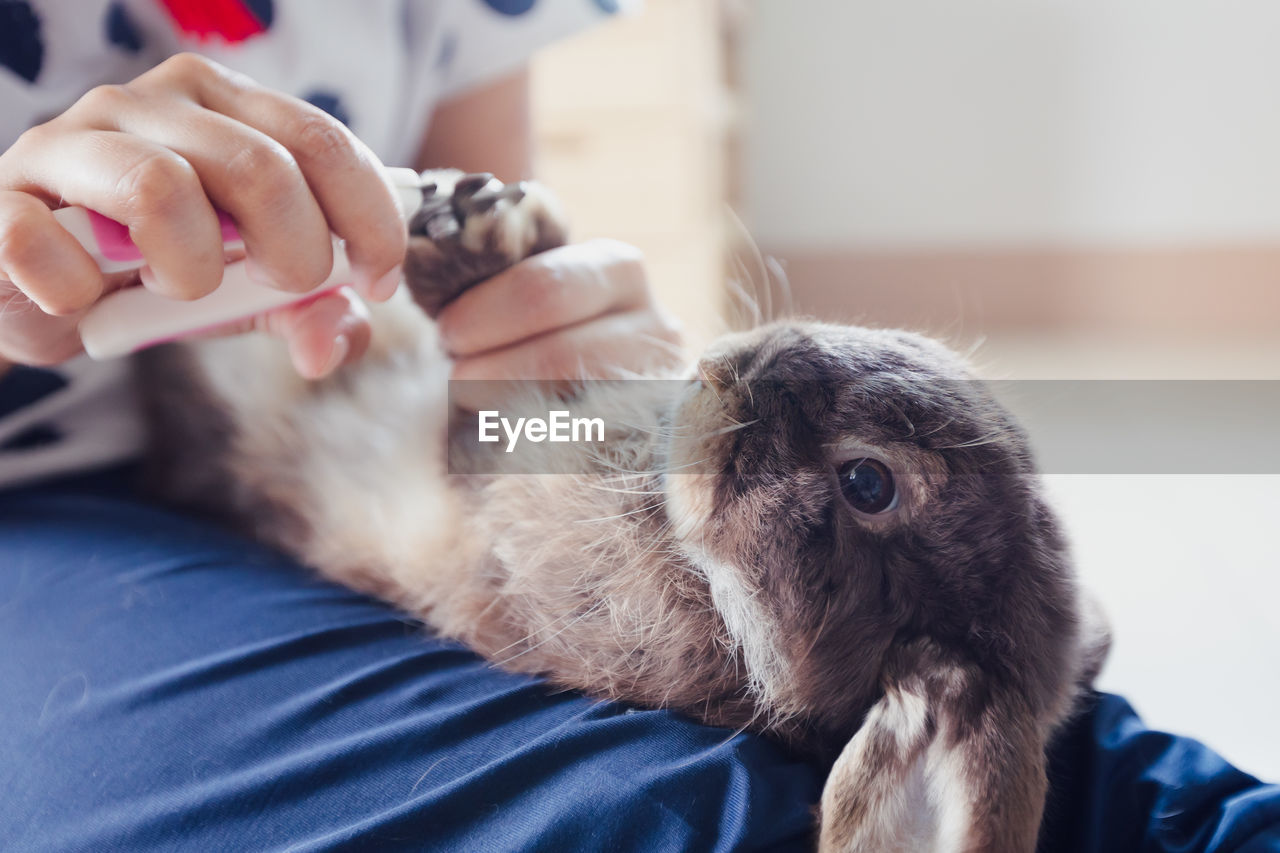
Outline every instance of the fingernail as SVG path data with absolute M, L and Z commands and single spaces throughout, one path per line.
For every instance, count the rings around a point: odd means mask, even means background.
M 188 300 L 195 297 L 183 294 L 182 291 L 172 286 L 169 282 L 160 280 L 149 266 L 139 269 L 139 282 L 146 289 L 154 293 L 170 298 Z
M 400 285 L 402 276 L 402 269 L 399 265 L 373 282 L 368 289 L 368 298 L 377 302 L 384 302 L 392 297 Z
M 350 350 L 350 343 L 347 335 L 343 334 L 335 338 L 331 352 L 327 361 L 324 367 L 319 374 L 320 377 L 326 376 L 338 368 L 345 360 Z

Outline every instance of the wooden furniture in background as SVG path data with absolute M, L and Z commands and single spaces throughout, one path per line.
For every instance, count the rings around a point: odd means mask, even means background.
M 626 16 L 542 52 L 533 63 L 533 111 L 539 175 L 560 197 L 568 211 L 574 238 L 613 237 L 634 244 L 645 252 L 650 277 L 661 299 L 684 323 L 687 337 L 694 345 L 720 330 L 724 274 L 727 143 L 731 112 L 724 65 L 724 20 L 720 0 L 647 0 L 642 15 Z

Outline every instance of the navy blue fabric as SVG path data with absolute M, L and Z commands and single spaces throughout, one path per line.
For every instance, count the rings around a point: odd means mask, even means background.
M 1038 853 L 1229 853 L 1261 853 L 1280 850 L 1280 786 L 1264 783 L 1232 766 L 1197 740 L 1148 729 L 1126 700 L 1116 695 L 1096 694 L 1076 721 L 1058 738 L 1050 752 L 1050 791 Z
M 497 672 L 454 644 L 442 641 L 380 604 L 315 579 L 283 558 L 221 531 L 132 499 L 118 474 L 0 496 L 0 851 L 172 850 L 808 850 L 810 813 L 822 775 L 759 738 L 703 727 L 664 712 L 641 712 L 549 690 L 537 680 Z M 1280 850 L 1280 791 L 1236 770 L 1195 741 L 1147 730 L 1120 697 L 1100 696 L 1053 747 L 1051 796 L 1040 851 L 1254 852 Z
M 57 443 L 63 439 L 63 433 L 51 424 L 35 424 L 1 443 L 0 444 L 0 453 L 15 452 L 51 445 Z
M 20 366 L 14 366 L 0 375 L 0 419 L 5 417 L 66 387 L 68 381 L 53 370 Z M 62 434 L 55 425 L 46 423 L 35 423 L 0 443 L 0 454 L 18 452 L 52 444 L 61 440 Z
M 4 417 L 66 387 L 68 381 L 53 370 L 20 366 L 13 366 L 0 375 L 0 417 Z
M 700 726 L 669 713 L 631 710 L 548 689 L 537 680 L 495 671 L 457 645 L 437 639 L 383 605 L 312 578 L 281 557 L 203 524 L 98 489 L 70 486 L 0 496 L 0 850 L 649 850 L 808 849 L 809 808 L 819 794 L 819 773 L 761 739 Z

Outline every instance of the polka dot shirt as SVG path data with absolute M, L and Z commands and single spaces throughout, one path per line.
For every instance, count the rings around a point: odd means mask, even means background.
M 424 135 L 435 103 L 520 67 L 537 48 L 619 10 L 621 0 L 77 0 L 0 0 L 0 139 L 6 149 L 26 129 L 59 114 L 95 85 L 126 82 L 177 52 L 201 53 L 269 87 L 301 97 L 345 123 L 389 165 L 410 164 Z M 121 363 L 94 364 L 82 358 L 55 369 L 14 368 L 0 378 L 0 488 L 123 462 L 140 451 L 142 432 L 130 394 L 127 371 Z

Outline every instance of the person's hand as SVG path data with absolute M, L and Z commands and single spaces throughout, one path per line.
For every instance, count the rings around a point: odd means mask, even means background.
M 631 371 L 676 364 L 681 360 L 680 333 L 676 321 L 657 304 L 646 276 L 642 256 L 636 248 L 614 240 L 595 240 L 545 251 L 466 291 L 443 310 L 437 319 L 444 348 L 454 360 L 453 380 L 541 380 L 564 384 L 581 379 L 617 377 Z M 456 403 L 475 410 L 492 404 L 506 392 L 502 382 L 470 382 L 456 386 Z
M 214 207 L 230 213 L 243 237 L 251 268 L 261 281 L 288 291 L 307 292 L 325 279 L 333 264 L 330 231 L 344 238 L 354 273 L 354 289 L 367 299 L 386 300 L 399 283 L 407 236 L 394 197 L 375 156 L 339 122 L 308 103 L 264 88 L 206 59 L 185 53 L 170 59 L 126 85 L 96 87 L 59 116 L 24 133 L 0 158 L 0 357 L 26 364 L 56 364 L 81 351 L 76 325 L 85 310 L 112 289 L 131 283 L 126 277 L 104 277 L 80 245 L 56 223 L 50 208 L 64 204 L 81 205 L 126 224 L 149 266 L 141 284 L 167 297 L 190 300 L 209 293 L 219 284 L 225 259 Z M 285 337 L 299 373 L 316 378 L 363 352 L 370 336 L 367 315 L 354 291 L 345 289 L 268 315 L 250 324 Z

